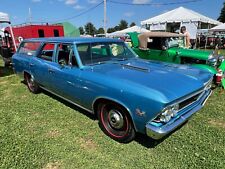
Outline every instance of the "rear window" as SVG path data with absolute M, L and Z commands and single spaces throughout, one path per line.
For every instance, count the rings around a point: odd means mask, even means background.
M 39 47 L 40 46 L 40 42 L 25 42 L 23 43 L 22 43 L 19 49 L 18 53 L 28 55 L 34 55 Z

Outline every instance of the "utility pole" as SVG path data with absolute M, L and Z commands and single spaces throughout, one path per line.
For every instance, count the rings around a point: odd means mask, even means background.
M 108 0 L 104 0 L 104 32 L 106 37 L 107 31 L 107 6 L 106 1 Z
M 29 19 L 30 25 L 32 21 L 32 17 L 31 8 L 29 8 Z

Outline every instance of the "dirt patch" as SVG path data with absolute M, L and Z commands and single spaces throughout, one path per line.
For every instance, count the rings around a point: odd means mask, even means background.
M 4 85 L 7 84 L 7 81 L 0 81 L 0 85 Z M 0 75 L 1 77 L 1 73 Z
M 55 138 L 60 136 L 62 134 L 57 130 L 52 130 L 50 131 L 45 135 L 49 138 Z
M 217 127 L 225 129 L 225 121 L 219 120 L 211 120 L 210 119 L 209 124 L 215 127 Z
M 61 166 L 59 162 L 53 162 L 49 163 L 45 166 L 44 165 L 43 169 L 60 169 L 61 167 L 59 166 Z
M 81 138 L 79 141 L 80 145 L 83 149 L 90 150 L 96 150 L 98 146 L 97 145 L 92 139 L 87 139 Z

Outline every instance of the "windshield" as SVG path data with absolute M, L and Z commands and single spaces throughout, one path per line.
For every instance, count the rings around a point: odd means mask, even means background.
M 83 65 L 98 64 L 103 63 L 107 61 L 120 61 L 136 57 L 136 56 L 132 51 L 132 50 L 127 47 L 123 42 L 114 43 L 108 42 L 102 42 L 98 43 L 80 44 L 77 45 L 77 49 L 81 60 Z
M 171 37 L 167 39 L 168 47 L 168 48 L 175 47 L 184 47 L 184 37 Z

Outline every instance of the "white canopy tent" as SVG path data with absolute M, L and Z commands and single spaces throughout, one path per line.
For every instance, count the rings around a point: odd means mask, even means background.
M 4 37 L 4 28 L 0 29 L 0 36 L 3 37 Z
M 196 37 L 197 29 L 205 28 L 206 27 L 208 29 L 212 27 L 213 26 L 221 24 L 221 23 L 215 20 L 198 13 L 189 9 L 182 7 L 180 7 L 162 14 L 146 20 L 142 21 L 141 20 L 141 25 L 146 25 L 146 27 L 150 27 L 150 30 L 153 31 L 172 31 L 167 28 L 172 25 L 172 26 L 176 25 L 176 29 L 178 25 L 178 29 L 182 26 L 186 26 L 187 30 L 190 32 L 191 38 L 191 39 L 195 39 Z
M 123 30 L 118 31 L 111 33 L 107 34 L 108 37 L 121 36 L 125 36 L 127 33 L 132 32 L 143 33 L 144 32 L 148 32 L 150 31 L 146 29 L 135 25 L 135 26 L 130 27 Z
M 1 12 L 0 13 L 0 23 L 10 23 L 9 15 L 5 13 Z
M 5 13 L 1 12 L 0 13 L 0 23 L 8 23 L 9 25 L 10 31 L 12 38 L 15 49 L 16 50 L 17 50 L 17 46 L 16 45 L 14 35 L 11 24 L 9 17 L 9 15 Z
M 225 31 L 225 23 L 222 24 L 217 26 L 216 26 L 210 29 L 210 31 L 219 31 L 217 32 L 221 31 Z

